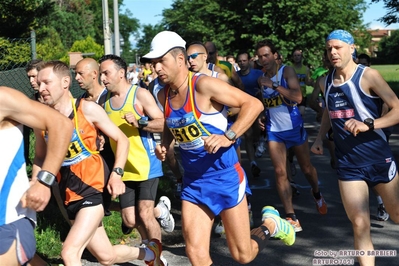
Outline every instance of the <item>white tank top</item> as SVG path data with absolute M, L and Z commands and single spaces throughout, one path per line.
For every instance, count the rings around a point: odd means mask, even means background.
M 24 155 L 24 150 L 22 129 L 22 125 L 20 125 L 0 130 L 0 139 L 4 141 L 3 152 L 0 152 L 0 226 L 11 223 L 22 218 L 27 217 L 36 223 L 36 215 L 35 211 L 28 208 L 21 208 L 20 199 L 29 187 L 29 182 L 26 171 L 26 167 Z

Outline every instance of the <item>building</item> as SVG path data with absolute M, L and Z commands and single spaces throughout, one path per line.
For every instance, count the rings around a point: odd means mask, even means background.
M 368 31 L 372 38 L 371 39 L 371 44 L 369 48 L 367 50 L 366 48 L 368 55 L 369 53 L 370 57 L 377 57 L 378 49 L 378 45 L 382 38 L 386 37 L 387 36 L 391 36 L 392 32 L 396 30 L 384 29 L 370 29 L 366 31 Z

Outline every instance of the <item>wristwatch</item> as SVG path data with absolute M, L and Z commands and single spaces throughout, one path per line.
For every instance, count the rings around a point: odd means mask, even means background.
M 142 128 L 147 126 L 149 121 L 148 122 L 148 117 L 141 117 L 138 121 L 139 128 Z
M 273 80 L 272 86 L 273 90 L 276 90 L 279 85 L 279 83 L 274 81 Z
M 48 187 L 51 187 L 55 182 L 56 176 L 51 173 L 47 171 L 41 170 L 43 171 L 39 171 L 39 173 L 37 175 L 37 180 L 44 185 Z
M 230 129 L 228 130 L 224 133 L 224 134 L 226 138 L 233 142 L 237 139 L 236 138 L 237 134 L 232 130 Z
M 122 168 L 118 167 L 115 168 L 111 171 L 114 172 L 121 176 L 121 178 L 124 174 L 124 170 Z
M 374 130 L 374 119 L 371 118 L 367 118 L 362 122 L 369 127 L 369 131 Z

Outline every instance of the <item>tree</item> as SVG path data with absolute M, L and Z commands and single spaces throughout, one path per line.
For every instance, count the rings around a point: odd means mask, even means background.
M 88 36 L 85 40 L 81 40 L 75 41 L 70 50 L 70 52 L 75 52 L 90 53 L 94 53 L 94 55 L 89 57 L 95 58 L 93 59 L 98 60 L 104 55 L 104 49 L 103 45 L 100 45 L 96 43 L 92 37 Z
M 378 51 L 378 55 L 379 59 L 380 57 L 384 59 L 385 63 L 390 64 L 397 64 L 399 61 L 399 45 L 398 47 L 399 39 L 399 31 L 392 31 L 392 32 L 391 36 L 387 36 L 382 39 L 379 43 Z
M 67 51 L 62 43 L 61 38 L 58 32 L 54 28 L 50 27 L 43 27 L 37 32 L 37 36 L 41 36 L 40 38 L 36 38 L 39 40 L 37 44 L 37 57 L 47 61 L 48 60 L 58 60 L 67 56 Z
M 50 59 L 56 59 L 65 58 L 68 52 L 75 41 L 83 40 L 88 36 L 92 37 L 97 44 L 103 44 L 103 23 L 102 6 L 101 1 L 97 0 L 2 0 L 0 3 L 1 25 L 0 30 L 0 36 L 9 37 L 29 37 L 31 29 L 36 31 L 36 37 L 38 48 L 41 58 Z M 131 44 L 129 38 L 131 34 L 137 34 L 140 26 L 138 20 L 132 16 L 131 11 L 126 11 L 125 14 L 120 14 L 119 21 L 120 33 L 124 41 L 122 51 L 128 55 L 131 48 Z M 108 1 L 109 9 L 111 18 L 113 13 L 113 1 Z M 123 5 L 123 0 L 118 0 L 119 6 Z
M 31 29 L 37 26 L 37 17 L 44 17 L 48 15 L 53 9 L 53 5 L 50 1 L 34 0 L 2 0 L 0 3 L 0 12 L 1 16 L 0 21 L 0 36 L 5 37 L 28 37 Z
M 151 40 L 155 37 L 156 34 L 166 29 L 165 28 L 162 24 L 157 24 L 153 26 L 151 25 L 144 25 L 143 28 L 142 32 L 143 36 L 142 37 L 138 39 L 138 41 L 136 45 L 137 48 L 135 52 L 136 52 L 137 58 L 141 57 L 150 51 Z
M 94 14 L 93 10 L 89 9 L 87 4 L 85 0 L 57 0 L 55 10 L 47 17 L 42 17 L 40 20 L 40 25 L 45 25 L 49 28 L 54 28 L 58 33 L 65 48 L 70 48 L 75 41 L 84 39 L 87 36 L 94 36 L 95 30 L 94 30 L 96 23 L 94 20 Z
M 140 27 L 139 21 L 135 18 L 133 18 L 133 15 L 130 10 L 126 10 L 125 14 L 120 14 L 119 19 L 120 23 L 120 34 L 124 41 L 122 47 L 121 45 L 122 50 L 121 57 L 128 62 L 134 62 L 135 60 L 135 55 L 131 53 L 132 46 L 133 46 L 130 41 L 130 36 L 133 35 L 137 34 Z
M 382 1 L 384 4 L 385 9 L 389 10 L 387 12 L 382 18 L 378 19 L 378 21 L 382 22 L 387 26 L 392 25 L 390 24 L 398 23 L 399 21 L 399 17 L 398 13 L 399 9 L 399 1 L 395 0 L 383 0 Z M 372 0 L 372 3 L 377 3 L 381 1 L 381 0 Z
M 26 42 L 13 42 L 8 39 L 0 37 L 0 55 L 1 53 L 0 62 L 0 71 L 4 71 L 7 70 L 12 69 L 17 66 L 18 67 L 22 65 L 30 60 L 30 44 Z
M 365 27 L 362 23 L 362 14 L 366 8 L 364 0 L 303 0 L 291 1 L 247 0 L 243 1 L 227 0 L 199 0 L 195 1 L 185 0 L 176 0 L 170 9 L 164 10 L 163 14 L 164 18 L 162 22 L 167 29 L 178 32 L 187 42 L 198 40 L 203 41 L 214 41 L 221 55 L 234 54 L 239 50 L 247 50 L 253 53 L 253 48 L 256 42 L 265 38 L 272 40 L 286 57 L 294 48 L 299 47 L 307 54 L 307 63 L 314 66 L 319 65 L 324 48 L 325 38 L 330 31 L 340 28 L 347 30 L 352 33 L 365 31 Z M 363 35 L 354 34 L 357 42 Z

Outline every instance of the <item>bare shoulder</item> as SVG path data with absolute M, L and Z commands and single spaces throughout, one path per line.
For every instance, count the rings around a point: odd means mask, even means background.
M 138 89 L 137 87 L 136 98 L 138 101 L 138 103 L 142 105 L 151 104 L 153 103 L 156 104 L 155 101 L 153 94 L 148 90 L 144 88 L 140 87 Z
M 223 69 L 220 67 L 216 65 L 214 65 L 214 70 L 219 73 L 225 73 Z
M 85 116 L 94 116 L 100 112 L 104 112 L 104 109 L 98 104 L 92 101 L 87 100 L 85 99 L 81 99 L 80 107 L 81 105 L 83 109 L 82 109 Z
M 382 76 L 378 70 L 372 68 L 366 67 L 362 77 L 361 84 L 362 88 L 367 92 L 373 93 L 370 91 L 372 91 L 378 94 L 378 90 L 379 91 L 390 89 L 389 85 L 387 83 Z
M 139 87 L 138 87 L 136 92 L 137 97 L 147 97 L 149 94 L 151 97 L 151 94 L 149 90 L 145 88 Z
M 218 78 L 218 79 L 222 80 L 226 82 L 229 82 L 229 78 L 224 72 L 220 73 L 219 71 Z
M 379 78 L 383 79 L 379 71 L 375 69 L 368 67 L 366 67 L 364 71 L 363 77 L 368 78 L 366 79 L 373 78 Z
M 221 82 L 221 79 L 213 77 L 208 76 L 204 74 L 198 77 L 195 84 L 195 87 L 197 91 L 201 91 L 213 85 L 213 83 L 217 82 Z
M 284 66 L 284 75 L 288 74 L 290 75 L 295 74 L 296 76 L 296 74 L 295 70 L 293 66 L 285 65 Z

